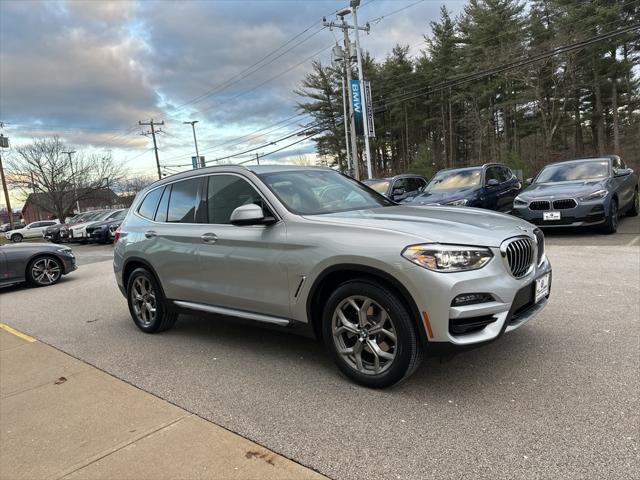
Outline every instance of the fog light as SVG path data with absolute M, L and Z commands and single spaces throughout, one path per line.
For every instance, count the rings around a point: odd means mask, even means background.
M 461 294 L 455 297 L 452 302 L 451 306 L 460 306 L 476 304 L 490 302 L 494 300 L 490 294 L 484 293 L 469 293 L 467 294 Z

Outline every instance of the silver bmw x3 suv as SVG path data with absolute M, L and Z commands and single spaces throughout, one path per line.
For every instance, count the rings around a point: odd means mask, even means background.
M 210 167 L 170 176 L 140 192 L 116 235 L 114 269 L 118 285 L 127 299 L 133 321 L 143 332 L 152 333 L 171 328 L 180 312 L 214 313 L 287 327 L 305 326 L 325 343 L 329 354 L 343 373 L 360 384 L 372 387 L 388 387 L 413 373 L 424 354 L 433 355 L 482 345 L 524 325 L 548 303 L 552 271 L 544 251 L 544 235 L 531 224 L 511 216 L 472 208 L 398 205 L 360 183 L 327 168 L 266 165 Z

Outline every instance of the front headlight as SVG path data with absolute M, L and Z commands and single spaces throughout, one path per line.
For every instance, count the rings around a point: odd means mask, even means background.
M 526 206 L 528 203 L 519 196 L 516 196 L 514 200 L 514 206 Z
M 596 199 L 605 198 L 608 194 L 609 192 L 605 189 L 600 189 L 580 198 L 579 200 L 583 201 L 587 201 Z
M 479 269 L 485 266 L 491 259 L 493 255 L 488 248 L 440 244 L 422 244 L 405 247 L 401 255 L 408 260 L 420 266 L 433 271 L 446 272 L 458 272 Z
M 57 252 L 65 254 L 72 255 L 72 250 L 69 248 L 60 248 L 55 250 L 57 251 Z
M 460 199 L 458 200 L 452 201 L 445 204 L 445 205 L 452 206 L 463 206 L 468 204 L 468 200 L 466 199 Z

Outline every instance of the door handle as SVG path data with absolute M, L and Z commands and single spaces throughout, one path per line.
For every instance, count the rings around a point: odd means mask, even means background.
M 202 242 L 211 244 L 216 243 L 217 239 L 217 235 L 213 233 L 205 233 L 201 235 L 201 238 Z
M 157 233 L 154 231 L 150 230 L 150 231 L 145 232 L 145 234 L 144 234 L 147 239 L 151 239 L 157 237 Z

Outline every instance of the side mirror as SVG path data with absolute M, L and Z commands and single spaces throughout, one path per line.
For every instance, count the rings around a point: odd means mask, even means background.
M 264 217 L 263 208 L 255 204 L 247 204 L 236 208 L 232 213 L 230 219 L 231 224 L 239 226 L 254 225 L 273 223 L 273 217 Z
M 532 177 L 525 179 L 525 184 L 527 185 L 531 185 L 533 181 L 533 178 Z
M 489 179 L 487 182 L 487 186 L 489 187 L 493 187 L 498 186 L 500 182 L 496 179 Z
M 631 174 L 632 170 L 628 168 L 624 168 L 622 169 L 615 169 L 614 172 L 614 176 L 617 177 L 627 176 Z

